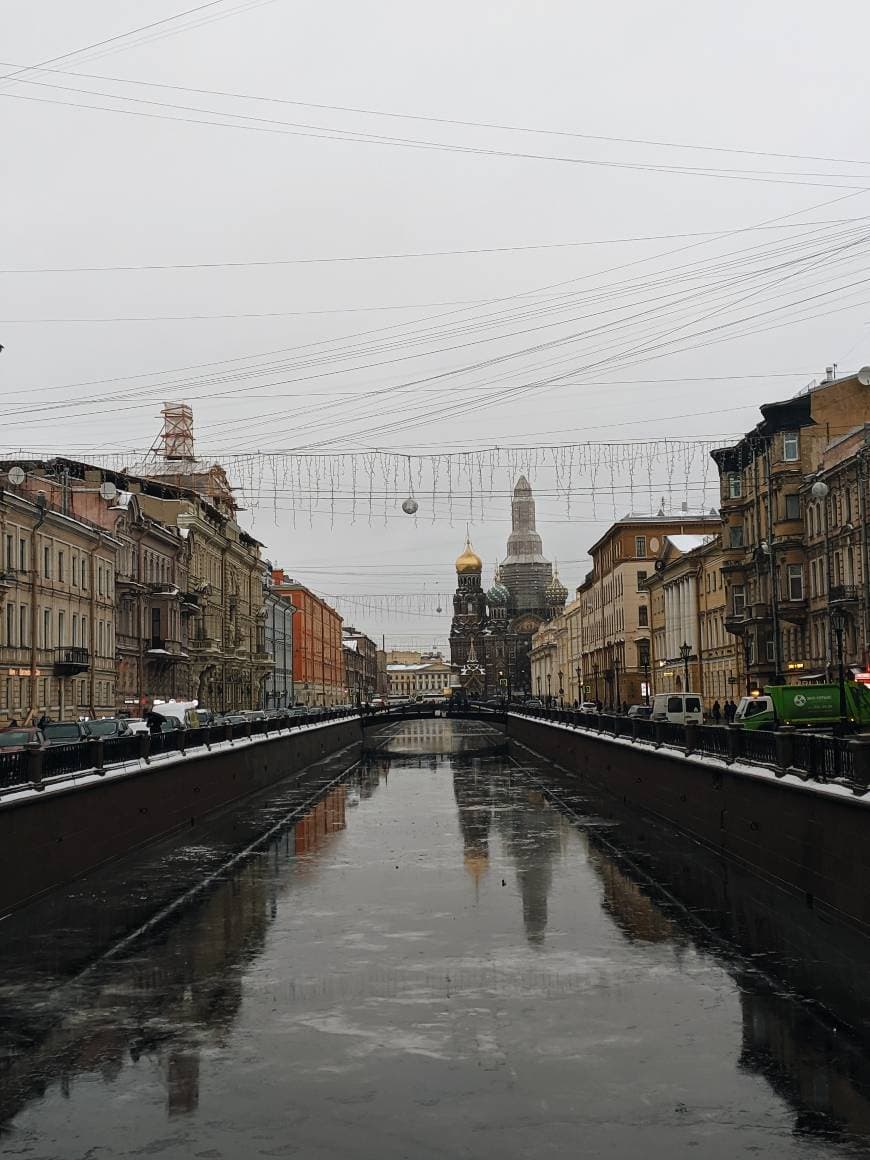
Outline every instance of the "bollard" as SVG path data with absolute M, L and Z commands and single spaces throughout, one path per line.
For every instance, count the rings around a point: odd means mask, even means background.
M 224 740 L 232 744 L 233 740 L 233 725 L 229 722 L 224 722 Z
M 776 776 L 782 777 L 794 763 L 795 729 L 791 726 L 782 726 L 775 732 L 776 764 Z
M 687 755 L 693 754 L 698 749 L 698 725 L 690 722 L 685 724 L 684 729 L 684 747 Z
M 137 734 L 139 741 L 139 750 L 138 757 L 146 763 L 149 763 L 151 750 L 151 738 L 150 731 L 144 731 Z
M 848 738 L 847 747 L 852 757 L 853 769 L 853 780 L 855 784 L 854 793 L 859 794 L 865 794 L 870 788 L 870 740 L 863 738 L 854 738 Z
M 94 768 L 98 774 L 104 775 L 104 740 L 101 736 L 91 739 Z
M 726 764 L 732 764 L 741 753 L 741 742 L 743 730 L 741 726 L 731 723 L 726 726 Z
M 43 779 L 44 759 L 44 750 L 36 745 L 27 747 L 25 752 L 26 770 L 27 777 L 33 789 L 40 791 L 44 789 Z
M 665 740 L 665 730 L 664 728 L 665 722 L 661 721 L 654 721 L 654 744 L 656 748 L 660 748 L 663 744 Z

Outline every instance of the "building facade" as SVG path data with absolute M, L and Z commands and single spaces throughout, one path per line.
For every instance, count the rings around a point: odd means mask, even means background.
M 862 432 L 869 413 L 870 389 L 857 374 L 836 379 L 831 372 L 824 381 L 791 399 L 761 406 L 762 420 L 736 444 L 712 452 L 720 474 L 727 629 L 739 639 L 750 689 L 774 683 L 826 678 L 836 667 L 834 626 L 841 608 L 846 619 L 845 635 L 852 660 L 863 665 L 868 643 L 860 602 L 851 598 L 863 582 L 862 513 L 866 506 L 866 480 L 860 463 L 842 466 L 851 457 L 847 451 L 841 461 L 835 445 L 847 436 Z M 821 498 L 812 490 L 817 482 L 829 489 Z M 834 570 L 840 560 L 842 583 Z
M 666 515 L 661 511 L 657 516 L 627 516 L 613 524 L 590 550 L 594 566 L 576 592 L 580 605 L 582 648 L 577 665 L 581 670 L 583 687 L 590 690 L 590 699 L 599 700 L 607 706 L 640 703 L 645 699 L 651 644 L 651 623 L 647 580 L 654 569 L 666 537 L 716 535 L 721 523 L 716 516 Z
M 293 620 L 293 685 L 297 703 L 313 706 L 329 706 L 344 703 L 346 696 L 344 651 L 342 647 L 342 619 L 338 612 L 305 586 L 286 576 L 282 569 L 272 569 L 273 594 L 290 601 L 295 609 Z
M 369 701 L 378 692 L 378 650 L 376 644 L 364 633 L 351 626 L 342 626 L 342 636 L 345 664 L 345 683 L 348 703 L 357 704 Z
M 0 494 L 0 547 L 2 551 L 0 593 L 0 724 L 34 722 L 44 715 L 57 720 L 114 713 L 116 697 L 115 631 L 115 567 L 118 542 L 100 527 L 80 519 L 52 501 L 51 490 L 35 470 L 3 464 L 3 485 Z
M 418 662 L 395 662 L 386 664 L 389 697 L 413 699 L 424 696 L 446 696 L 451 684 L 451 678 L 455 671 L 452 665 L 444 661 L 440 654 L 428 655 L 423 654 Z
M 270 666 L 264 683 L 262 707 L 266 709 L 279 709 L 293 706 L 295 702 L 293 680 L 293 616 L 296 609 L 288 599 L 275 593 L 270 572 L 267 579 L 264 595 L 265 625 L 265 650 L 270 659 Z

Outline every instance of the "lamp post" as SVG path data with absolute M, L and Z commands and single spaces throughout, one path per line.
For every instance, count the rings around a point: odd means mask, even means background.
M 598 705 L 599 699 L 599 686 L 598 679 L 599 667 L 597 663 L 593 663 L 594 686 L 596 706 Z
M 560 708 L 564 709 L 564 685 L 563 687 L 564 674 L 562 670 L 558 671 L 559 686 Z
M 830 491 L 828 485 L 820 479 L 815 481 L 811 488 L 811 495 L 821 502 L 825 555 L 825 590 L 828 602 L 828 663 L 826 667 L 829 677 L 830 673 L 830 663 L 833 654 L 834 632 L 833 614 L 830 605 L 830 596 L 832 585 L 832 575 L 829 524 L 829 515 L 827 499 Z
M 538 698 L 540 701 L 541 695 L 541 677 L 537 675 L 537 688 Z
M 689 661 L 692 651 L 692 647 L 688 642 L 684 641 L 679 650 L 681 657 L 683 661 L 685 682 L 684 687 L 684 692 L 689 692 Z
M 644 676 L 644 702 L 648 707 L 650 704 L 650 641 L 646 640 L 639 640 L 637 644 L 640 662 Z
M 843 642 L 846 616 L 842 609 L 836 607 L 831 613 L 831 622 L 836 639 L 837 651 L 839 695 L 839 714 L 841 727 L 845 728 L 848 715 L 846 700 L 844 658 Z
M 581 670 L 580 665 L 576 666 L 577 688 L 577 705 L 579 706 L 584 700 L 581 683 Z
M 552 690 L 551 686 L 552 682 L 552 673 L 548 671 L 546 675 L 548 693 L 547 694 L 547 703 L 548 709 L 552 704 Z
M 621 706 L 619 678 L 619 659 L 616 646 L 614 644 L 613 665 L 614 675 L 616 710 L 620 712 Z
M 747 696 L 751 696 L 752 686 L 750 672 L 752 641 L 747 629 L 743 639 L 744 663 L 744 670 Z

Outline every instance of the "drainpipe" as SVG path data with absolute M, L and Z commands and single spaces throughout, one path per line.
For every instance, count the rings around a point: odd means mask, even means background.
M 37 662 L 37 592 L 38 570 L 37 533 L 45 521 L 47 513 L 45 496 L 40 493 L 36 498 L 38 517 L 31 533 L 31 545 L 30 549 L 31 561 L 30 660 L 30 708 L 23 724 L 28 724 L 34 717 L 37 705 L 37 688 L 36 684 Z
M 862 606 L 863 666 L 866 671 L 870 662 L 870 543 L 868 543 L 868 535 L 866 501 L 867 463 L 867 446 L 859 452 L 858 459 L 857 482 L 862 561 Z M 867 428 L 865 426 L 865 444 L 868 436 Z
M 774 639 L 774 685 L 780 682 L 782 670 L 781 649 L 775 547 L 773 528 L 773 498 L 772 475 L 770 457 L 771 440 L 768 439 L 765 449 L 765 462 L 767 489 L 767 529 L 769 553 L 768 557 L 769 563 L 770 597 Z
M 104 537 L 102 532 L 97 532 L 97 543 L 90 552 L 90 598 L 89 602 L 90 612 L 89 642 L 89 706 L 91 715 L 95 718 L 95 680 L 96 658 L 96 643 L 98 639 L 96 624 L 97 609 L 96 572 L 96 554 L 102 545 Z

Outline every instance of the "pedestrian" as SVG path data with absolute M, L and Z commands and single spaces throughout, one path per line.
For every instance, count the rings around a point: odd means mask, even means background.
M 145 715 L 145 721 L 151 734 L 160 734 L 162 730 L 164 719 L 161 715 L 157 713 L 152 709 Z
M 712 715 L 714 723 L 718 726 L 721 722 L 722 714 L 720 703 L 717 698 L 712 705 Z
M 18 725 L 17 719 L 11 719 L 8 726 L 9 729 L 16 728 Z
M 725 706 L 725 711 L 726 723 L 733 723 L 736 711 L 736 705 L 730 697 Z
M 42 731 L 49 722 L 49 718 L 44 712 L 39 718 L 36 723 L 36 727 Z

